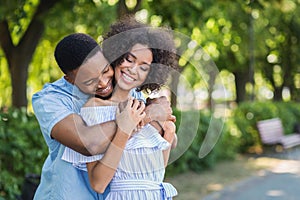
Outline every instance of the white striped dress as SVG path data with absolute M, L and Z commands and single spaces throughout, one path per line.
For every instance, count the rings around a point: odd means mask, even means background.
M 170 144 L 159 134 L 155 128 L 148 124 L 132 137 L 128 140 L 118 167 L 114 176 L 110 184 L 110 191 L 106 199 L 115 200 L 170 200 L 172 197 L 177 195 L 177 191 L 171 184 L 163 182 L 165 171 L 163 155 L 162 151 L 170 147 Z M 98 107 L 83 107 L 80 114 L 89 127 L 90 126 L 115 119 L 116 106 L 102 106 Z M 103 154 L 92 156 L 84 156 L 66 147 L 62 157 L 63 160 L 70 162 L 76 167 L 83 170 L 87 170 L 85 163 L 91 162 L 99 160 L 103 157 Z

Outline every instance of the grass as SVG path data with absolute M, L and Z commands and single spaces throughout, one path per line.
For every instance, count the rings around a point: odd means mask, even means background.
M 255 158 L 247 156 L 238 156 L 238 158 L 233 161 L 224 161 L 217 164 L 213 169 L 202 172 L 201 173 L 189 172 L 171 177 L 167 178 L 166 181 L 172 183 L 178 191 L 178 196 L 175 197 L 174 200 L 192 200 L 201 199 L 206 196 L 213 192 L 221 190 L 228 186 L 248 178 L 254 175 L 258 176 L 263 173 L 267 170 L 271 170 L 272 167 L 277 165 L 280 161 L 279 159 L 263 157 Z

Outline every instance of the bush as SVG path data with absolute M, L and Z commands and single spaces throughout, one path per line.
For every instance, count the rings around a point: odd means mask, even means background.
M 196 172 L 200 172 L 206 169 L 213 167 L 218 161 L 226 159 L 232 159 L 236 156 L 237 152 L 238 143 L 237 138 L 231 134 L 226 123 L 222 128 L 223 123 L 220 119 L 216 119 L 212 120 L 211 113 L 203 111 L 181 111 L 175 110 L 174 113 L 177 119 L 176 126 L 177 127 L 178 145 L 176 149 L 172 150 L 170 160 L 171 162 L 175 159 L 173 163 L 167 167 L 167 176 L 176 174 L 191 170 Z M 209 153 L 201 159 L 199 156 L 199 152 L 200 148 L 206 148 L 203 143 L 204 139 L 207 134 L 211 136 L 209 143 L 213 144 L 217 139 L 217 143 L 214 146 L 208 145 L 214 148 L 209 152 L 209 146 L 207 150 Z M 208 133 L 209 125 L 210 127 L 210 132 Z M 221 129 L 221 135 L 218 134 Z M 177 155 L 181 153 L 180 157 Z
M 292 133 L 295 124 L 300 121 L 300 109 L 299 104 L 295 103 L 275 102 L 245 102 L 240 104 L 234 112 L 233 116 L 235 125 L 237 126 L 240 133 L 240 140 L 239 151 L 243 153 L 248 152 L 256 148 L 262 149 L 262 143 L 261 145 L 259 134 L 256 125 L 257 121 L 273 118 L 277 117 L 281 119 L 284 127 L 285 134 Z
M 47 155 L 47 147 L 42 136 L 37 120 L 32 114 L 28 114 L 25 109 L 15 109 L 12 108 L 8 109 L 0 109 L 0 164 L 1 168 L 0 179 L 0 198 L 9 199 L 16 199 L 16 195 L 20 193 L 25 174 L 34 173 L 40 174 L 43 163 Z

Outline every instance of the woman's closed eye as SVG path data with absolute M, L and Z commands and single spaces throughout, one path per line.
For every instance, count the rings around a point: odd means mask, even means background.
M 148 65 L 141 65 L 140 68 L 141 70 L 146 72 L 150 70 L 150 66 Z
M 135 59 L 129 55 L 128 54 L 125 58 L 126 61 L 130 63 L 134 63 L 135 61 Z

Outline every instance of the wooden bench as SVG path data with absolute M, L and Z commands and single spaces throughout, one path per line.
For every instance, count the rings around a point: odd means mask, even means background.
M 280 144 L 285 149 L 287 149 L 295 146 L 300 145 L 300 134 L 293 133 L 286 135 L 285 136 L 284 131 L 281 120 L 278 118 L 274 118 L 272 119 L 271 119 L 259 121 L 257 123 L 258 132 L 259 132 L 262 143 L 266 145 L 273 145 Z

